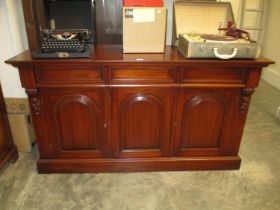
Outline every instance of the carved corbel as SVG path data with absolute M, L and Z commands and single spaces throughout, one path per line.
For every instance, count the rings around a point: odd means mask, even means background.
M 250 98 L 252 94 L 255 90 L 254 88 L 244 88 L 243 90 L 242 88 L 241 94 L 240 109 L 240 113 L 245 113 L 245 112 L 247 109 L 249 105 Z
M 38 89 L 27 89 L 25 90 L 29 98 L 31 111 L 36 115 L 39 115 L 40 113 L 40 105 L 41 105 L 40 101 L 38 97 L 39 97 L 38 93 Z

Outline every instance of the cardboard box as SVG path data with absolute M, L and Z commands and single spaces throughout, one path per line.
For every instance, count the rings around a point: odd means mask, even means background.
M 29 119 L 29 115 L 25 114 L 8 114 L 8 118 L 14 142 L 19 152 L 31 152 L 32 148 L 32 145 L 35 140 L 35 136 L 32 124 L 30 120 Z
M 123 53 L 163 53 L 165 48 L 166 24 L 166 20 L 167 12 L 166 8 L 162 7 L 123 7 Z
M 12 114 L 26 114 L 30 113 L 30 110 L 28 100 L 27 98 L 5 98 L 5 102 L 7 113 Z
M 8 118 L 12 134 L 13 139 L 18 151 L 23 152 L 31 152 L 32 148 L 32 145 L 35 140 L 35 135 L 32 123 L 30 117 L 30 110 L 28 100 L 27 98 L 5 98 L 6 109 L 8 114 Z
M 137 6 L 152 7 L 163 7 L 164 3 L 163 5 L 163 0 L 123 0 L 123 6 L 128 7 L 135 6 L 133 7 Z

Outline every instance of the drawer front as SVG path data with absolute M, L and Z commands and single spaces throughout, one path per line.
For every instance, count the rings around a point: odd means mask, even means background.
M 110 83 L 114 84 L 115 83 L 127 84 L 152 83 L 175 83 L 176 71 L 176 69 L 174 68 L 151 67 L 137 67 L 131 68 L 129 67 L 125 68 L 112 67 L 110 73 Z
M 53 66 L 51 67 L 37 67 L 35 70 L 36 79 L 37 83 L 42 84 L 93 84 L 104 83 L 103 79 L 102 68 L 103 67 L 89 67 L 61 66 Z
M 182 78 L 182 83 L 185 84 L 202 84 L 200 85 L 206 84 L 204 85 L 211 84 L 219 84 L 238 85 L 243 86 L 244 84 L 246 70 L 244 69 L 225 68 L 217 67 L 206 68 L 204 67 L 198 68 L 200 67 L 194 67 L 192 68 L 185 68 L 183 69 Z

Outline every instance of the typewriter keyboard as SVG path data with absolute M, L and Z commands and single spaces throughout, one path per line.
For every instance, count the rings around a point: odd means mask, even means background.
M 43 52 L 49 53 L 52 52 L 71 52 L 75 53 L 76 52 L 78 53 L 83 51 L 84 49 L 83 44 L 79 39 L 63 40 L 58 40 L 54 38 L 50 37 L 44 37 L 42 45 L 42 48 Z

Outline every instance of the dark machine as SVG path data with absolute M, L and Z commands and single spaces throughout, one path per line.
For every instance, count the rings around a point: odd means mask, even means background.
M 82 57 L 89 57 L 92 50 L 90 49 L 96 44 L 122 44 L 122 31 L 121 18 L 122 0 L 111 0 L 107 1 L 97 0 L 38 0 L 33 2 L 32 13 L 35 14 L 35 26 L 37 33 L 38 48 L 33 52 L 33 58 Z

